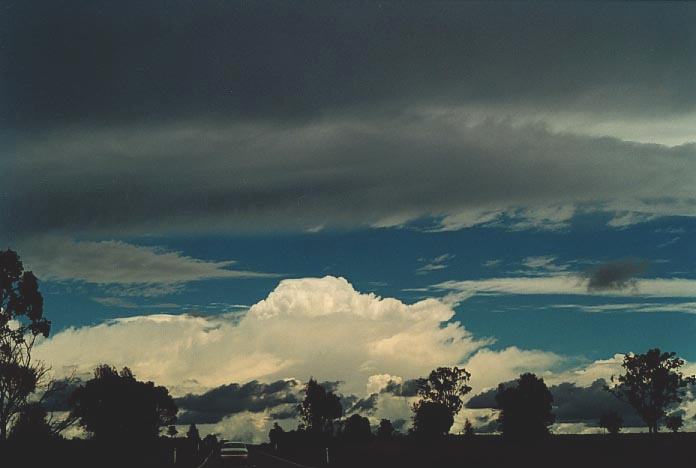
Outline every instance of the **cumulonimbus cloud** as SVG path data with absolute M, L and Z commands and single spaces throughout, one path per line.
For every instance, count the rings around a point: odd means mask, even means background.
M 58 369 L 73 365 L 86 372 L 101 361 L 120 366 L 128 365 L 139 376 L 173 387 L 194 379 L 203 388 L 256 379 L 266 381 L 295 377 L 303 379 L 313 375 L 325 380 L 344 380 L 349 391 L 363 391 L 370 375 L 388 372 L 406 376 L 419 376 L 436 365 L 457 363 L 491 341 L 473 337 L 460 323 L 450 321 L 455 313 L 450 307 L 431 299 L 408 305 L 399 300 L 358 293 L 344 278 L 324 277 L 281 281 L 267 298 L 252 306 L 243 318 L 222 316 L 205 318 L 186 315 L 155 315 L 112 320 L 98 325 L 63 330 L 37 346 L 37 355 Z

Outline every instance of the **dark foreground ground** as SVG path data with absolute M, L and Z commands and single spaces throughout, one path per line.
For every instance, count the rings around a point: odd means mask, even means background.
M 650 435 L 646 434 L 627 434 L 616 437 L 605 435 L 557 435 L 536 443 L 513 443 L 498 436 L 477 435 L 472 438 L 454 437 L 449 440 L 425 444 L 406 439 L 392 442 L 375 442 L 367 444 L 335 446 L 329 450 L 330 466 L 366 468 L 389 467 L 407 468 L 426 467 L 493 467 L 497 468 L 578 467 L 588 468 L 603 467 L 619 468 L 640 467 L 660 468 L 681 467 L 696 467 L 696 434 L 692 433 Z M 316 449 L 309 451 L 295 449 L 282 451 L 277 455 L 310 466 L 325 466 L 325 451 Z
M 395 467 L 399 468 L 422 467 L 502 467 L 536 468 L 553 467 L 613 468 L 634 467 L 664 468 L 696 466 L 696 433 L 679 434 L 629 434 L 616 437 L 601 435 L 552 436 L 543 441 L 532 443 L 513 443 L 496 436 L 453 437 L 443 441 L 426 443 L 408 439 L 360 444 L 334 444 L 329 450 L 329 465 L 327 465 L 325 447 L 287 447 L 277 451 L 268 446 L 251 447 L 250 464 L 258 468 L 288 468 L 296 466 L 350 468 Z M 175 465 L 167 445 L 148 453 L 143 448 L 127 447 L 107 448 L 97 446 L 89 441 L 59 441 L 48 446 L 0 447 L 0 468 L 13 467 L 126 468 L 195 468 L 201 465 L 201 460 L 178 459 Z M 212 458 L 204 464 L 204 468 L 220 468 L 225 466 Z

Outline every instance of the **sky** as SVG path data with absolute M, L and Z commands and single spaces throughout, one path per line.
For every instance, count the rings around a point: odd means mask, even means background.
M 131 367 L 137 376 L 168 386 L 181 405 L 180 422 L 196 422 L 207 430 L 259 440 L 276 419 L 289 428 L 296 424 L 292 409 L 310 375 L 341 392 L 347 411 L 408 422 L 413 380 L 442 365 L 463 365 L 472 372 L 470 405 L 456 418 L 455 432 L 469 416 L 480 430 L 493 427 L 490 389 L 529 370 L 545 377 L 558 402 L 556 432 L 595 431 L 597 406 L 619 404 L 605 399 L 601 380 L 619 372 L 622 355 L 655 347 L 676 352 L 696 371 L 696 87 L 696 6 L 690 3 L 518 2 L 467 3 L 411 2 L 222 2 L 216 1 L 70 2 L 2 1 L 0 63 L 0 243 L 18 251 L 26 267 L 38 275 L 53 333 L 36 350 L 59 376 L 74 371 L 83 376 L 101 362 Z M 692 398 L 676 410 L 696 414 Z

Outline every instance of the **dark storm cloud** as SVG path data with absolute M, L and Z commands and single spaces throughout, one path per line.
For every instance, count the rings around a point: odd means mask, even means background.
M 299 382 L 292 380 L 280 380 L 267 384 L 252 381 L 241 385 L 235 383 L 218 387 L 199 395 L 188 394 L 188 395 L 174 399 L 181 412 L 179 419 L 180 424 L 199 423 L 213 423 L 221 421 L 225 416 L 245 411 L 257 412 L 287 404 L 295 404 L 299 402 L 298 395 L 300 387 Z
M 399 119 L 325 122 L 299 127 L 241 124 L 228 126 L 184 125 L 103 130 L 85 134 L 45 133 L 11 146 L 0 146 L 6 155 L 0 162 L 0 173 L 13 175 L 4 182 L 0 206 L 0 221 L 10 236 L 52 232 L 68 234 L 83 232 L 119 235 L 179 231 L 243 231 L 396 224 L 420 216 L 445 216 L 442 227 L 454 229 L 497 219 L 486 214 L 503 210 L 512 218 L 531 219 L 531 225 L 566 221 L 573 211 L 550 209 L 581 203 L 604 206 L 609 210 L 634 210 L 660 214 L 693 214 L 693 181 L 696 176 L 696 145 L 668 147 L 554 133 L 539 127 L 519 127 L 493 121 L 471 125 L 448 117 L 416 115 Z M 643 199 L 655 199 L 658 195 L 669 200 L 646 204 Z M 631 174 L 621 178 L 615 177 L 616 172 Z
M 587 387 L 580 387 L 573 383 L 564 382 L 558 385 L 554 385 L 549 388 L 554 398 L 553 411 L 557 423 L 584 423 L 596 425 L 603 412 L 615 411 L 622 416 L 625 427 L 639 427 L 645 425 L 630 405 L 621 401 L 605 389 L 607 382 L 603 379 L 598 379 Z M 495 397 L 498 389 L 492 389 L 474 396 L 467 402 L 466 407 L 472 409 L 497 408 Z M 514 385 L 513 381 L 504 385 Z
M 696 102 L 694 52 L 696 11 L 693 5 L 586 3 L 482 3 L 362 2 L 358 5 L 338 2 L 105 1 L 49 1 L 4 1 L 2 19 L 3 44 L 2 118 L 6 125 L 18 126 L 83 121 L 91 122 L 232 116 L 279 119 L 306 118 L 356 108 L 369 108 L 375 112 L 414 102 L 538 103 L 557 107 L 569 105 L 612 111 L 672 112 L 693 109 Z
M 617 225 L 661 215 L 694 214 L 693 182 L 696 176 L 696 147 L 631 143 L 617 138 L 562 133 L 544 126 L 566 111 L 627 126 L 625 119 L 671 119 L 696 111 L 695 6 L 688 4 L 522 3 L 378 3 L 196 2 L 69 2 L 57 1 L 5 2 L 0 25 L 2 48 L 0 163 L 0 222 L 10 240 L 49 233 L 119 236 L 188 231 L 302 230 L 323 227 L 390 226 L 425 215 L 443 220 L 433 228 L 455 229 L 505 220 L 517 227 L 564 227 L 579 204 L 619 214 Z M 540 124 L 521 124 L 515 119 L 529 115 Z
M 637 278 L 640 274 L 644 273 L 647 268 L 647 262 L 635 259 L 624 259 L 605 263 L 592 270 L 587 274 L 588 280 L 587 286 L 589 291 L 598 290 L 619 290 L 631 287 L 635 287 Z

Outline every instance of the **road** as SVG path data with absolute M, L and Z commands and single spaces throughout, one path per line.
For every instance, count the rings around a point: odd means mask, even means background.
M 299 464 L 286 460 L 256 449 L 252 449 L 250 452 L 250 458 L 252 459 L 252 463 L 258 468 L 312 468 L 305 465 Z
M 313 468 L 306 465 L 298 464 L 291 461 L 280 458 L 255 448 L 249 447 L 250 454 L 249 461 L 249 466 L 256 468 Z M 205 464 L 204 468 L 223 468 L 227 466 L 232 466 L 220 461 L 211 460 Z

